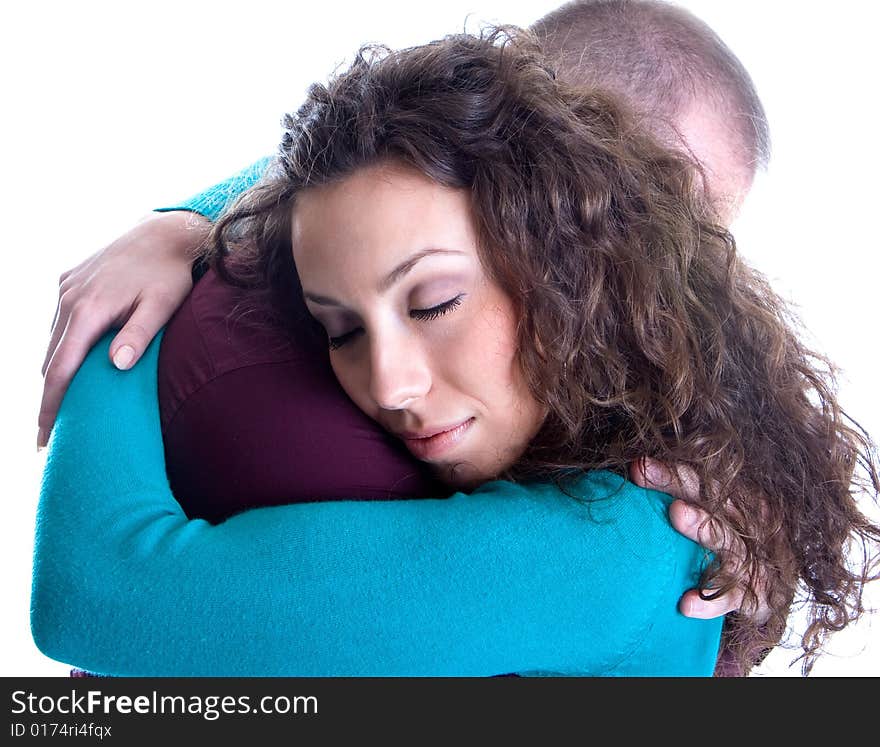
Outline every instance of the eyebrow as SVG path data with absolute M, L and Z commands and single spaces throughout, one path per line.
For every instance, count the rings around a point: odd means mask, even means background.
M 427 248 L 412 255 L 394 268 L 378 283 L 378 292 L 383 293 L 409 273 L 420 260 L 428 256 L 439 254 L 463 254 L 463 251 L 438 248 Z M 333 298 L 316 294 L 304 293 L 304 298 L 319 305 L 330 306 L 345 306 Z

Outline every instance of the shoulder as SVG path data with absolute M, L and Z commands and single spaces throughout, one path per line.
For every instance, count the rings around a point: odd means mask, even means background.
M 167 427 L 182 406 L 205 386 L 231 373 L 248 368 L 258 368 L 272 372 L 277 365 L 293 360 L 303 367 L 317 364 L 314 347 L 283 333 L 266 322 L 267 314 L 256 298 L 222 281 L 213 270 L 208 270 L 200 280 L 169 322 L 161 348 L 159 363 L 159 398 L 163 429 Z

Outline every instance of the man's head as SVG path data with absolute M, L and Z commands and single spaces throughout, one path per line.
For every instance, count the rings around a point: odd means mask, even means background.
M 538 20 L 532 28 L 555 63 L 559 77 L 575 85 L 598 86 L 624 98 L 656 136 L 664 142 L 689 152 L 704 169 L 706 191 L 723 221 L 730 224 L 750 188 L 757 170 L 767 166 L 770 150 L 769 130 L 765 113 L 750 76 L 736 56 L 706 24 L 687 11 L 660 0 L 573 0 Z

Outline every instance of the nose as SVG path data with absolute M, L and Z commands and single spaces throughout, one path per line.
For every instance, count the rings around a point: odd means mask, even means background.
M 399 410 L 408 407 L 427 394 L 431 386 L 431 368 L 428 357 L 419 344 L 409 340 L 406 335 L 393 339 L 387 336 L 375 343 L 371 351 L 371 366 L 370 393 L 376 404 L 383 410 Z

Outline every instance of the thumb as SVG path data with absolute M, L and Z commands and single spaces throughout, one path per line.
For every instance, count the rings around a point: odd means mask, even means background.
M 109 356 L 114 366 L 121 370 L 128 370 L 136 364 L 159 331 L 168 320 L 167 314 L 163 312 L 163 308 L 148 301 L 142 301 L 134 310 L 128 320 L 113 340 L 109 348 Z

